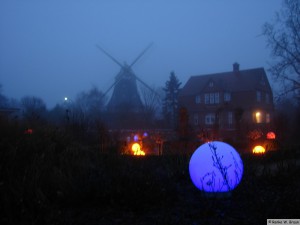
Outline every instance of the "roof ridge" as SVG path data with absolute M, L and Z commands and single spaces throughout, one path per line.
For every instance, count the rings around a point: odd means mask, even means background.
M 225 74 L 234 73 L 234 71 L 226 71 L 224 72 L 211 73 L 205 74 L 194 75 L 190 76 L 190 78 L 194 77 L 205 76 L 210 76 L 214 75 Z M 264 67 L 258 67 L 256 68 L 251 68 L 247 69 L 239 70 L 239 72 L 242 72 L 254 70 L 258 70 L 263 69 L 264 71 Z

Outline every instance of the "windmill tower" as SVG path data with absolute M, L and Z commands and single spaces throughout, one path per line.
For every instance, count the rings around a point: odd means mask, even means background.
M 132 69 L 133 65 L 139 60 L 152 45 L 152 43 L 146 47 L 136 58 L 132 63 L 128 65 L 127 63 L 122 64 L 102 48 L 98 44 L 97 46 L 100 50 L 120 67 L 120 71 L 115 77 L 115 81 L 108 89 L 104 94 L 105 96 L 113 87 L 113 92 L 111 97 L 107 105 L 107 110 L 114 113 L 119 112 L 132 112 L 137 113 L 142 111 L 144 107 L 139 94 L 137 84 L 137 80 L 152 91 L 153 91 L 148 85 L 136 76 Z
M 107 105 L 107 110 L 113 112 L 118 112 L 126 110 L 127 111 L 137 112 L 142 111 L 143 107 L 143 104 L 139 95 L 137 85 L 136 78 L 130 66 L 125 63 L 124 64 L 120 71 L 115 78 L 114 89 L 111 97 Z

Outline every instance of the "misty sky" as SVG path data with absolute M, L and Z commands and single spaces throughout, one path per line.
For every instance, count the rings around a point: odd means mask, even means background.
M 100 45 L 121 62 L 131 63 L 136 57 L 150 42 L 155 43 L 144 56 L 135 64 L 133 68 L 137 76 L 151 86 L 161 87 L 169 77 L 170 72 L 174 71 L 180 81 L 184 84 L 190 76 L 210 73 L 231 71 L 233 62 L 240 62 L 240 69 L 263 67 L 268 68 L 268 64 L 271 60 L 265 37 L 261 35 L 263 23 L 274 20 L 275 12 L 281 8 L 281 0 L 251 0 L 246 1 L 236 0 L 191 0 L 187 1 L 177 0 L 153 0 L 149 1 L 135 0 L 36 0 L 0 0 L 0 84 L 2 84 L 2 93 L 8 97 L 19 99 L 24 96 L 31 95 L 42 98 L 49 108 L 63 101 L 64 95 L 74 99 L 77 93 L 88 90 L 95 86 L 104 92 L 113 82 L 120 67 L 96 48 L 96 44 Z

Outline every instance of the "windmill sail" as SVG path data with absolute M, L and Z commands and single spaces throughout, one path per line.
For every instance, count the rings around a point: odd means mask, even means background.
M 143 104 L 141 100 L 139 95 L 137 86 L 136 77 L 133 72 L 131 68 L 131 67 L 126 64 L 121 68 L 121 69 L 118 75 L 116 76 L 115 81 L 114 89 L 111 97 L 107 105 L 107 107 L 108 111 L 115 112 L 120 112 L 124 111 L 131 112 L 138 112 L 142 110 L 143 108 Z
M 122 64 L 115 58 L 106 51 L 101 47 L 97 45 L 98 49 L 100 50 L 108 57 L 120 67 L 120 72 L 116 75 L 114 83 L 107 90 L 104 95 L 106 95 L 113 88 L 113 92 L 109 101 L 107 105 L 107 111 L 105 115 L 105 119 L 106 123 L 108 123 L 110 127 L 119 129 L 130 128 L 138 128 L 141 126 L 145 127 L 152 122 L 144 117 L 148 115 L 147 110 L 147 103 L 144 106 L 139 94 L 137 82 L 139 82 L 154 93 L 156 97 L 160 98 L 157 93 L 144 82 L 136 76 L 132 69 L 133 65 L 141 58 L 152 45 L 151 42 L 135 59 L 131 64 Z

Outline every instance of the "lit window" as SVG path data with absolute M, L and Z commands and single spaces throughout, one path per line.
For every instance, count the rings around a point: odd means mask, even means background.
M 255 122 L 258 123 L 262 123 L 262 113 L 258 111 L 256 112 L 255 113 Z
M 199 95 L 198 94 L 195 98 L 195 102 L 196 104 L 200 104 L 201 102 L 201 96 Z
M 205 117 L 205 124 L 207 125 L 211 125 L 215 123 L 215 115 L 211 113 L 212 114 L 207 114 Z
M 205 94 L 205 104 L 209 104 L 209 94 Z
M 257 102 L 261 102 L 261 93 L 262 92 L 258 91 L 257 90 L 256 95 Z
M 214 93 L 210 93 L 210 104 L 214 104 Z
M 231 125 L 233 124 L 233 113 L 232 112 L 228 112 L 228 124 Z
M 224 101 L 227 102 L 231 101 L 231 94 L 229 92 L 225 92 L 224 95 Z
M 271 118 L 270 120 L 270 114 L 268 112 L 266 115 L 266 123 L 270 123 Z
M 198 125 L 199 121 L 199 119 L 198 114 L 194 114 L 194 125 Z

